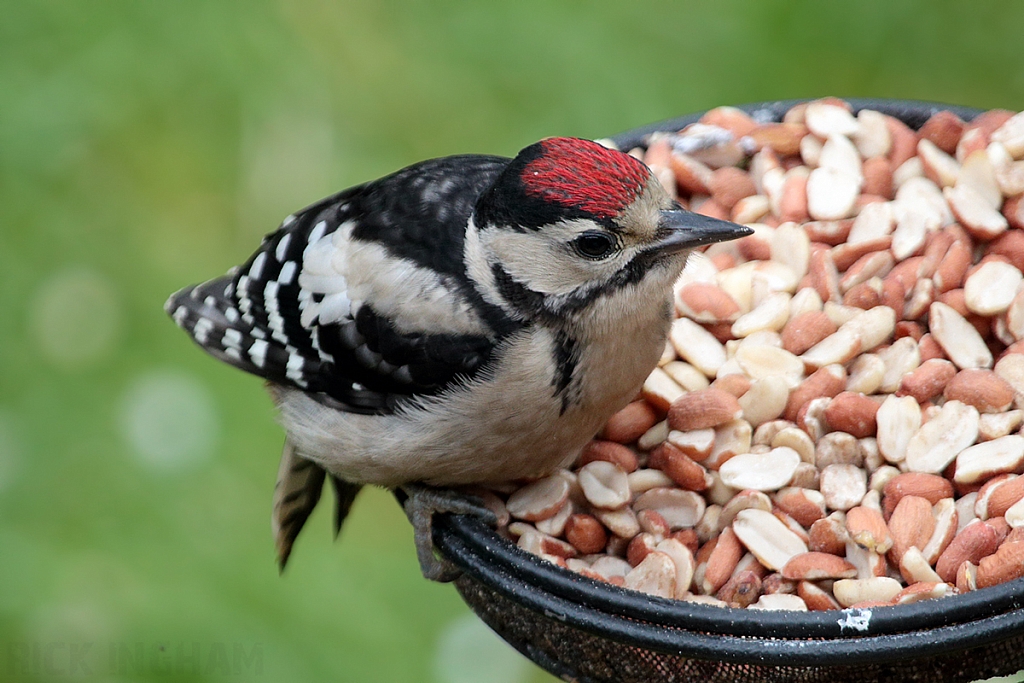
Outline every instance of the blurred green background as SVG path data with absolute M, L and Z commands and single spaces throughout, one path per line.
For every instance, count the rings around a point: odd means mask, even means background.
M 418 575 L 408 524 L 387 493 L 367 490 L 357 503 L 339 544 L 332 543 L 326 511 L 314 515 L 283 578 L 277 574 L 269 528 L 270 500 L 282 437 L 259 381 L 202 355 L 162 313 L 167 294 L 242 262 L 284 215 L 334 191 L 424 158 L 460 152 L 511 154 L 538 138 L 558 134 L 598 137 L 718 104 L 825 95 L 921 98 L 984 107 L 1024 108 L 1023 4 L 1012 2 L 583 2 L 527 0 L 515 3 L 396 0 L 220 0 L 134 1 L 2 0 L 0 18 L 0 681 L 371 681 L 528 683 L 550 679 L 505 648 L 469 615 L 452 587 L 429 584 Z

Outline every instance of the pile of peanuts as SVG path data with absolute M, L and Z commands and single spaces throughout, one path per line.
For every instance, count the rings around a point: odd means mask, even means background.
M 1024 114 L 991 110 L 966 123 L 948 110 L 936 113 L 917 131 L 887 115 L 828 98 L 794 106 L 779 123 L 760 123 L 737 109 L 720 107 L 678 133 L 654 134 L 645 149 L 633 149 L 684 207 L 751 226 L 754 235 L 692 255 L 675 289 L 676 315 L 663 358 L 643 386 L 642 396 L 615 415 L 582 453 L 573 469 L 487 495 L 502 517 L 501 531 L 523 548 L 576 573 L 648 594 L 717 605 L 767 609 L 822 610 L 902 604 L 984 588 L 1024 575 L 1024 360 Z

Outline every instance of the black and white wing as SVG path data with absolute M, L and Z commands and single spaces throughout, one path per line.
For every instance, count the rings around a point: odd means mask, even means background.
M 248 262 L 224 276 L 177 292 L 166 302 L 166 311 L 207 353 L 265 379 L 331 397 L 345 411 L 385 414 L 410 396 L 437 393 L 454 382 L 473 375 L 487 362 L 495 343 L 517 327 L 500 309 L 484 301 L 468 280 L 463 259 L 464 231 L 478 197 L 507 163 L 506 158 L 481 156 L 455 156 L 423 162 L 376 181 L 338 193 L 286 219 L 278 230 L 268 235 Z

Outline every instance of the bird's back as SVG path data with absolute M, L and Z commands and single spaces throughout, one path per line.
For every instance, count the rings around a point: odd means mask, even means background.
M 467 278 L 462 252 L 466 225 L 479 197 L 509 161 L 501 157 L 466 155 L 424 161 L 385 177 L 335 194 L 287 218 L 244 264 L 222 277 L 177 292 L 166 302 L 167 313 L 208 353 L 239 368 L 273 382 L 323 394 L 350 412 L 385 413 L 410 396 L 436 393 L 455 380 L 470 376 L 487 362 L 495 342 L 516 326 L 499 309 L 485 302 Z

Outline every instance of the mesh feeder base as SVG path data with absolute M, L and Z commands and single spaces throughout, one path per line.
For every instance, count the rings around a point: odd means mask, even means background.
M 880 664 L 797 666 L 732 663 L 659 652 L 626 644 L 584 631 L 521 606 L 464 575 L 455 585 L 467 605 L 496 633 L 532 661 L 563 680 L 581 683 L 651 683 L 657 681 L 705 683 L 846 683 L 863 683 L 870 681 L 901 683 L 968 682 L 1015 672 L 1024 668 L 1024 635 L 978 648 L 949 652 L 926 658 Z M 827 660 L 827 645 L 819 644 L 823 659 Z
M 774 612 L 725 608 L 654 598 L 582 577 L 530 555 L 475 519 L 441 514 L 434 519 L 434 543 L 439 552 L 465 573 L 454 584 L 465 601 L 497 634 L 538 665 L 567 681 L 582 683 L 654 683 L 658 681 L 712 683 L 826 682 L 966 682 L 1012 674 L 1024 669 L 1024 579 L 960 595 L 895 607 L 827 612 Z M 916 130 L 935 113 L 947 109 L 968 122 L 981 110 L 917 101 L 849 99 L 854 112 L 869 108 L 897 118 Z M 703 116 L 699 113 L 630 130 L 611 139 L 623 150 L 646 146 L 650 133 L 679 130 Z M 755 103 L 739 107 L 760 122 L 779 121 L 798 100 Z

